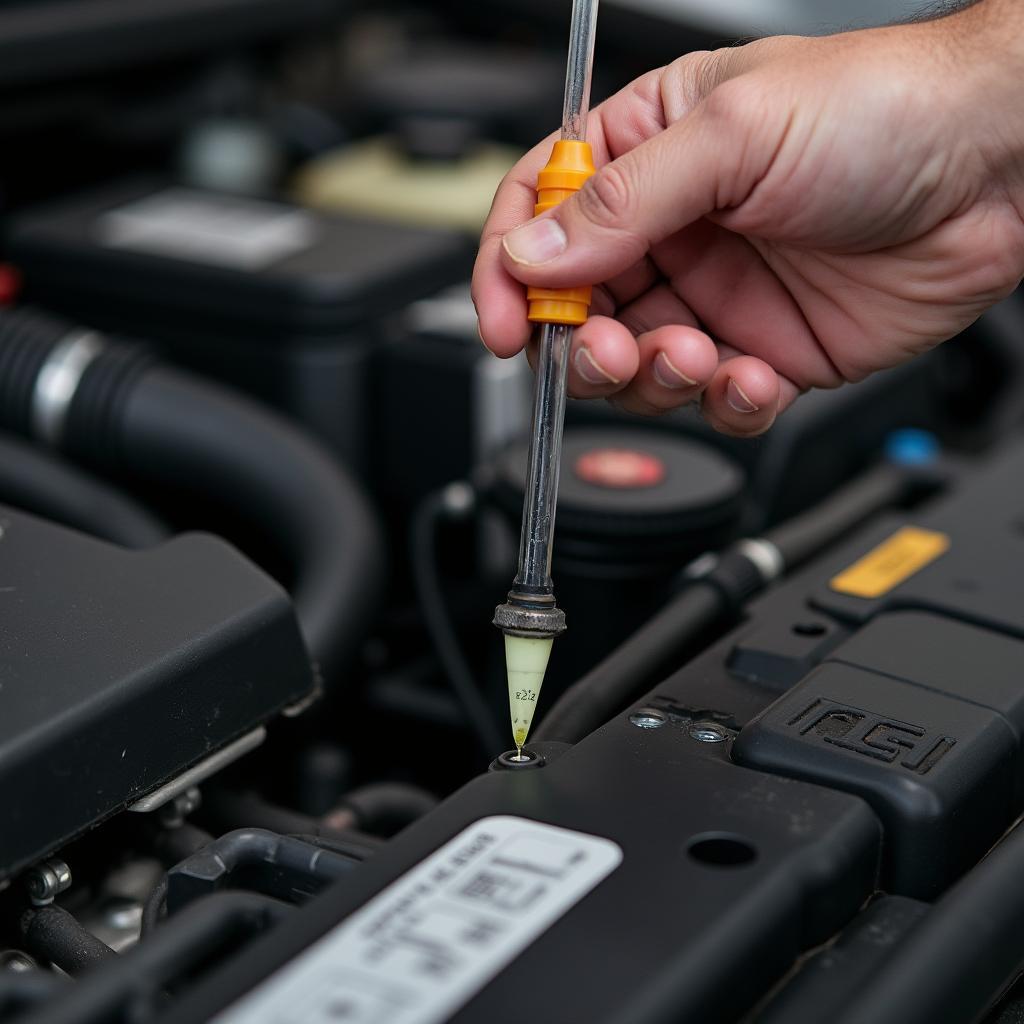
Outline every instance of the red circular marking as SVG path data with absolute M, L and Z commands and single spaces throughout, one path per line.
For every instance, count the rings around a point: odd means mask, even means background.
M 655 486 L 664 480 L 667 471 L 662 460 L 648 453 L 631 449 L 603 448 L 586 452 L 577 459 L 574 467 L 577 476 L 585 482 L 604 487 L 625 489 Z
M 8 263 L 0 263 L 0 307 L 7 307 L 13 305 L 21 290 L 22 282 L 22 275 L 16 267 Z

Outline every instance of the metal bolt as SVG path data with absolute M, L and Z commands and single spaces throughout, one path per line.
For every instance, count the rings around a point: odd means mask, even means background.
M 167 828 L 176 828 L 184 824 L 185 819 L 199 807 L 201 802 L 200 790 L 193 786 L 176 796 L 158 809 L 159 822 Z
M 723 742 L 727 737 L 727 733 L 725 729 L 716 723 L 712 722 L 697 722 L 692 725 L 689 731 L 690 737 L 701 742 L 708 743 L 714 743 Z
M 654 729 L 659 728 L 666 724 L 667 720 L 666 716 L 659 711 L 649 708 L 643 708 L 632 714 L 629 720 L 634 726 L 644 729 Z
M 19 950 L 9 949 L 0 951 L 0 973 L 7 971 L 14 973 L 24 973 L 35 969 L 39 966 L 29 955 Z
M 70 869 L 66 863 L 56 858 L 52 858 L 28 870 L 26 877 L 26 884 L 31 903 L 35 906 L 46 906 L 53 902 L 55 897 L 69 888 L 72 880 Z

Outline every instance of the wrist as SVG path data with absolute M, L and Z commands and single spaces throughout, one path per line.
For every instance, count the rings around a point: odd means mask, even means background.
M 973 142 L 992 174 L 994 187 L 1008 193 L 1018 210 L 1024 213 L 1024 5 L 1018 0 L 981 0 L 950 16 L 920 27 L 934 33 L 941 49 L 945 79 L 938 82 L 938 89 L 950 89 L 955 96 L 964 137 Z

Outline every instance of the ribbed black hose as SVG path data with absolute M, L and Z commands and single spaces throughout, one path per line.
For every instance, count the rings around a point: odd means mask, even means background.
M 105 438 L 99 430 L 92 441 L 117 454 L 121 468 L 136 477 L 191 492 L 215 495 L 280 546 L 293 571 L 292 594 L 307 643 L 328 684 L 339 679 L 371 624 L 383 595 L 385 568 L 383 543 L 376 519 L 360 487 L 319 444 L 291 424 L 253 402 L 184 372 L 153 364 L 129 380 L 127 393 L 117 396 L 117 413 Z M 87 394 L 73 404 L 68 427 L 73 434 L 79 405 L 87 413 Z M 81 392 L 102 383 L 95 367 L 86 373 Z
M 725 618 L 730 606 L 723 591 L 716 586 L 702 580 L 691 584 L 606 658 L 565 691 L 544 717 L 531 738 L 538 741 L 577 742 L 611 718 L 629 704 L 634 694 L 658 673 L 671 667 L 683 651 L 708 631 L 717 628 Z
M 329 683 L 341 674 L 375 613 L 383 589 L 384 551 L 376 520 L 360 487 L 322 447 L 299 429 L 258 404 L 193 375 L 160 366 L 141 348 L 114 344 L 88 366 L 79 383 L 66 417 L 64 448 L 79 459 L 151 483 L 212 497 L 279 545 L 292 573 L 291 585 L 297 611 L 310 651 Z M 0 314 L 0 424 L 26 436 L 32 436 L 32 401 L 40 369 L 59 342 L 76 331 L 72 324 L 30 311 Z
M 0 501 L 128 548 L 142 549 L 156 545 L 168 536 L 168 528 L 142 506 L 129 497 L 72 466 L 53 457 L 40 450 L 0 435 Z
M 893 949 L 882 968 L 835 1019 L 835 1024 L 932 1024 L 937 1021 L 959 1024 L 974 1022 L 1024 968 L 1024 827 L 1019 825 L 993 852 L 947 892 L 905 940 Z
M 295 426 L 259 404 L 194 375 L 161 366 L 141 347 L 111 343 L 84 371 L 65 419 L 63 449 L 80 459 L 139 480 L 213 498 L 279 546 L 291 572 L 291 591 L 308 647 L 328 682 L 338 680 L 376 613 L 383 590 L 385 563 L 383 541 L 374 515 L 361 488 L 321 445 Z M 32 311 L 0 312 L 0 426 L 32 437 L 32 404 L 39 372 L 58 343 L 78 330 L 70 323 Z
M 37 377 L 52 349 L 73 330 L 72 325 L 58 318 L 48 316 L 31 309 L 20 309 L 12 312 L 0 312 L 0 425 L 24 436 L 30 435 L 32 402 Z
M 37 959 L 54 963 L 68 974 L 74 975 L 101 961 L 116 957 L 116 953 L 108 946 L 86 929 L 67 911 L 54 904 L 25 912 L 21 919 L 20 924 L 25 946 Z

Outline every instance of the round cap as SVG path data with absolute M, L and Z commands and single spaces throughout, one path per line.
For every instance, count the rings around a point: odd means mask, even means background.
M 573 468 L 576 475 L 586 483 L 601 487 L 633 489 L 655 486 L 665 480 L 666 470 L 664 461 L 651 453 L 633 448 L 593 448 L 578 458 Z
M 744 472 L 734 460 L 704 442 L 644 428 L 614 427 L 569 428 L 565 431 L 556 525 L 559 537 L 620 539 L 664 543 L 666 538 L 722 528 L 734 523 L 740 509 L 745 481 Z M 499 502 L 513 517 L 520 515 L 525 490 L 528 444 L 519 442 L 498 456 L 495 493 Z

